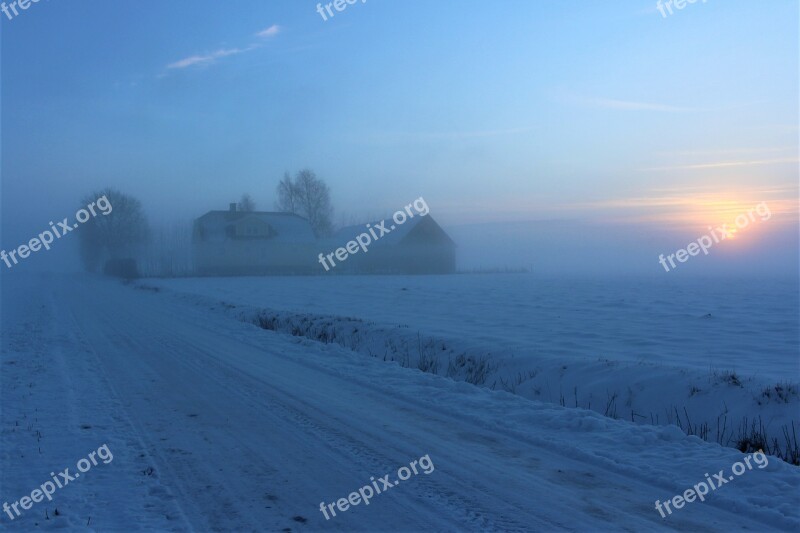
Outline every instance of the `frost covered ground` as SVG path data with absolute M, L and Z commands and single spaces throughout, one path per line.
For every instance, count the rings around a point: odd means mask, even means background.
M 435 296 L 416 295 L 417 303 L 403 304 L 427 279 L 350 278 L 327 293 L 312 285 L 301 297 L 289 286 L 301 279 L 147 281 L 135 286 L 83 276 L 37 277 L 16 273 L 3 278 L 2 311 L 0 499 L 12 504 L 49 479 L 106 443 L 115 458 L 99 465 L 12 521 L 0 514 L 1 526 L 10 530 L 83 529 L 102 531 L 160 530 L 375 531 L 481 530 L 525 531 L 578 530 L 796 530 L 800 525 L 800 470 L 770 456 L 767 467 L 748 470 L 705 497 L 662 518 L 653 503 L 671 499 L 721 470 L 725 476 L 747 455 L 692 437 L 671 426 L 637 425 L 586 410 L 541 401 L 413 369 L 360 352 L 382 339 L 437 339 L 416 353 L 430 356 L 439 341 L 460 343 L 479 352 L 498 334 L 491 311 L 476 316 L 457 333 Z M 331 503 L 426 454 L 436 466 L 431 473 L 413 476 L 366 505 L 355 506 L 326 521 L 319 503 Z M 281 332 L 306 321 L 305 332 L 338 332 L 346 323 L 352 334 L 345 342 L 315 340 L 296 331 Z M 519 336 L 496 348 L 501 361 L 526 340 Z M 354 308 L 369 298 L 358 291 L 372 291 L 373 307 Z M 493 307 L 521 305 L 504 296 Z M 598 336 L 611 339 L 611 334 L 587 322 Z M 469 315 L 468 310 L 454 305 L 451 313 Z M 513 354 L 527 364 L 540 358 Z M 362 315 L 363 321 L 330 317 Z M 547 353 L 544 358 L 561 358 L 563 353 Z M 468 362 L 454 371 L 466 375 Z M 572 354 L 575 366 L 586 362 Z M 520 325 L 527 317 L 517 308 Z M 426 297 L 431 309 L 419 304 Z
M 644 424 L 677 424 L 689 434 L 745 450 L 763 448 L 797 451 L 796 437 L 800 427 L 800 375 L 798 286 L 796 282 L 669 278 L 602 280 L 541 278 L 531 275 L 459 275 L 455 276 L 414 276 L 190 279 L 162 281 L 148 280 L 148 285 L 254 307 L 241 318 L 258 321 L 267 328 L 339 344 L 368 355 L 483 386 L 561 405 L 591 409 L 605 415 Z
M 674 365 L 704 370 L 719 368 L 778 381 L 799 373 L 798 340 L 800 333 L 800 299 L 797 280 L 695 279 L 665 276 L 646 278 L 554 278 L 531 275 L 479 275 L 429 276 L 334 276 L 245 278 L 204 278 L 153 280 L 153 284 L 248 304 L 294 312 L 357 317 L 388 325 L 405 324 L 438 336 L 463 339 L 496 346 L 497 351 L 512 352 L 518 357 L 558 357 L 566 359 L 603 358 Z

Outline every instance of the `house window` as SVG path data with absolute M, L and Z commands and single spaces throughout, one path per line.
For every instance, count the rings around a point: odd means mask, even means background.
M 260 225 L 257 221 L 254 223 L 243 223 L 236 226 L 236 233 L 235 237 L 251 239 L 266 239 L 271 237 L 276 234 L 269 225 Z

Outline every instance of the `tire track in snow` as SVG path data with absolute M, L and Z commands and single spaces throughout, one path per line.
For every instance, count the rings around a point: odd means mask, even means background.
M 427 453 L 429 449 L 417 450 L 422 441 L 436 447 L 438 455 L 431 452 L 439 475 L 428 478 L 411 478 L 392 501 L 380 504 L 424 514 L 421 518 L 433 518 L 423 526 L 448 528 L 457 523 L 462 527 L 519 530 L 565 528 L 586 516 L 600 517 L 614 511 L 616 521 L 652 528 L 667 527 L 694 528 L 724 524 L 754 527 L 752 520 L 735 517 L 728 508 L 703 507 L 710 515 L 705 523 L 693 519 L 699 515 L 688 510 L 665 525 L 649 506 L 638 507 L 633 500 L 624 507 L 610 499 L 604 487 L 622 487 L 615 496 L 642 499 L 642 495 L 669 485 L 634 473 L 632 465 L 615 467 L 611 461 L 585 453 L 572 458 L 573 447 L 556 448 L 566 443 L 557 428 L 546 426 L 537 437 L 498 426 L 487 430 L 472 412 L 456 412 L 458 389 L 433 382 L 433 378 L 350 354 L 347 350 L 271 333 L 183 303 L 177 306 L 160 295 L 138 294 L 125 298 L 124 306 L 107 305 L 86 312 L 87 321 L 103 314 L 108 330 L 125 342 L 154 369 L 187 369 L 186 374 L 225 394 L 235 407 L 256 409 L 288 437 L 290 428 L 304 437 L 319 438 L 328 463 L 317 461 L 315 468 L 335 470 L 337 475 L 357 480 L 348 489 L 355 490 L 366 482 L 356 470 L 376 475 L 392 471 L 404 463 L 396 457 L 413 458 L 409 451 Z M 484 479 L 475 476 L 473 471 L 490 465 L 500 451 L 512 459 L 516 451 L 509 444 L 527 448 L 544 462 L 570 467 L 563 472 L 552 465 L 529 491 L 544 496 L 549 488 L 568 492 L 575 500 L 557 503 L 548 500 L 549 509 L 526 507 L 523 499 L 504 502 L 501 475 L 514 473 L 515 461 L 507 459 L 502 471 Z M 326 525 L 335 528 L 369 527 L 373 524 L 362 508 Z M 385 376 L 400 385 L 414 382 L 416 389 L 401 390 L 387 398 L 374 379 Z M 449 396 L 442 405 L 426 403 L 415 395 L 422 388 Z M 326 398 L 316 388 L 318 381 L 328 386 L 327 393 L 339 386 L 342 398 Z M 259 459 L 252 436 L 242 434 L 251 457 Z M 389 430 L 398 441 L 380 438 L 381 421 L 390 423 Z M 483 447 L 487 464 L 476 464 L 471 471 L 464 461 L 485 458 L 474 450 Z M 543 409 L 531 401 L 530 410 L 534 421 Z M 360 409 L 354 398 L 375 403 L 367 410 Z M 189 392 L 184 383 L 174 382 L 177 392 Z M 402 436 L 403 428 L 414 428 L 416 435 Z M 467 453 L 464 458 L 449 458 L 444 449 L 454 454 Z M 180 331 L 176 331 L 175 314 L 181 316 Z M 505 518 L 506 511 L 527 522 Z M 187 466 L 197 459 L 183 458 Z M 174 371 L 162 381 L 178 376 Z M 463 398 L 477 398 L 472 391 Z M 560 415 L 573 419 L 565 409 Z M 264 456 L 259 464 L 271 464 Z M 558 485 L 567 482 L 574 490 Z M 431 506 L 418 507 L 426 500 Z M 116 291 L 132 291 L 117 286 Z M 298 448 L 313 449 L 299 443 Z M 181 483 L 179 475 L 172 482 Z M 296 453 L 288 459 L 298 460 Z M 296 490 L 294 496 L 305 496 Z

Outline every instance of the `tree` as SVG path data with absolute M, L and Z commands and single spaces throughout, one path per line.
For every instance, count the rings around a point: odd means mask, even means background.
M 148 223 L 138 199 L 111 188 L 107 188 L 84 197 L 83 203 L 84 207 L 95 201 L 99 212 L 81 225 L 78 231 L 81 257 L 85 268 L 90 271 L 96 271 L 102 261 L 123 259 L 131 256 L 137 246 L 146 242 L 150 233 Z
M 277 208 L 283 211 L 294 213 L 307 218 L 317 238 L 331 235 L 333 211 L 330 201 L 330 192 L 326 183 L 318 178 L 312 170 L 305 169 L 298 172 L 293 179 L 287 172 L 277 187 L 278 197 Z
M 279 183 L 277 189 L 278 196 L 277 207 L 280 211 L 295 213 L 297 212 L 296 190 L 291 175 L 286 171 L 283 178 Z
M 238 205 L 238 210 L 244 212 L 254 212 L 256 209 L 256 205 L 252 197 L 246 193 L 242 195 L 242 196 Z

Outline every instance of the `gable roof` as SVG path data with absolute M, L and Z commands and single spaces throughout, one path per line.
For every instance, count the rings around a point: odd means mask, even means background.
M 425 224 L 432 224 L 444 238 L 446 244 L 455 245 L 453 241 L 435 221 L 429 214 L 424 216 L 416 216 L 413 218 L 408 218 L 403 224 L 397 225 L 391 217 L 383 220 L 384 226 L 389 232 L 380 237 L 377 241 L 373 241 L 370 246 L 379 245 L 395 245 L 400 243 L 415 229 L 427 219 L 431 220 Z M 369 233 L 370 229 L 366 223 L 357 225 L 348 226 L 340 229 L 328 240 L 339 243 L 337 246 L 341 246 L 348 241 L 353 240 L 359 235 L 363 233 Z M 371 227 L 374 227 L 382 222 L 381 220 L 369 223 Z M 380 230 L 375 230 L 376 234 L 380 235 Z
M 281 242 L 290 242 L 295 243 L 316 241 L 313 231 L 308 220 L 296 214 L 285 212 L 273 212 L 255 211 L 251 212 L 239 211 L 229 211 L 215 210 L 207 213 L 196 220 L 196 224 L 201 224 L 207 232 L 217 235 L 224 236 L 227 228 L 246 218 L 252 217 L 269 225 L 277 234 L 269 240 Z

